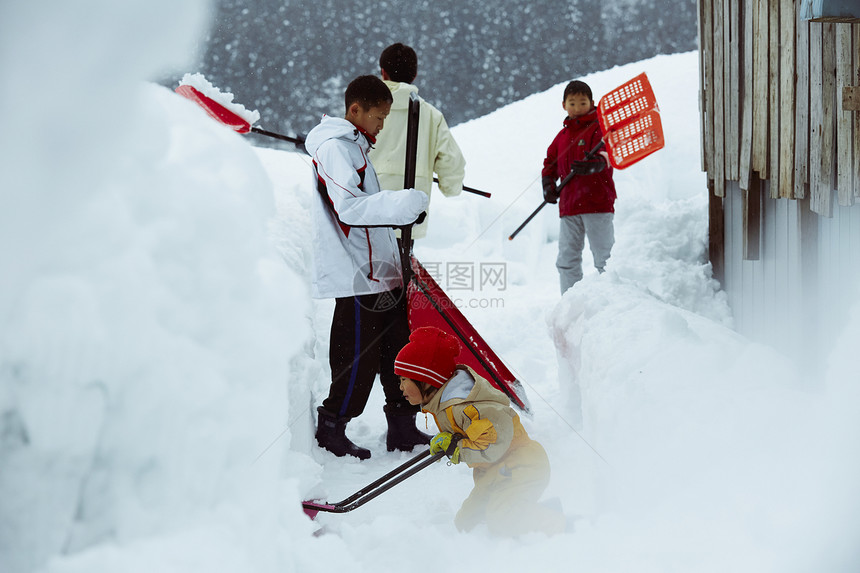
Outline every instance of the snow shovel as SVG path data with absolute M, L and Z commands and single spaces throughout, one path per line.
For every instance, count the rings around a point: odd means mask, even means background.
M 531 413 L 531 407 L 521 383 L 507 367 L 430 274 L 415 257 L 411 257 L 412 277 L 407 286 L 409 322 L 411 331 L 423 326 L 434 326 L 458 338 L 461 343 L 461 352 L 455 359 L 455 363 L 468 365 L 509 398 L 513 406 L 526 413 Z
M 600 143 L 584 157 L 589 161 L 604 145 L 608 152 L 609 162 L 615 169 L 625 169 L 665 146 L 658 105 L 646 73 L 642 73 L 603 96 L 598 104 L 597 111 L 598 120 L 604 135 Z M 537 214 L 548 203 L 544 200 L 526 220 L 509 236 L 509 241 L 513 239 Z M 570 173 L 560 183 L 557 188 L 560 192 L 576 174 Z
M 420 114 L 420 103 L 415 93 L 411 91 L 407 111 L 407 129 L 404 172 L 404 189 L 414 188 L 417 168 L 417 155 L 418 133 Z M 412 225 L 400 227 L 401 236 L 400 247 L 400 253 L 403 285 L 408 285 L 412 277 L 411 257 L 412 253 Z
M 299 136 L 293 137 L 269 131 L 252 125 L 252 121 L 242 115 L 241 110 L 233 111 L 225 105 L 209 97 L 190 84 L 183 84 L 175 89 L 176 93 L 192 101 L 198 105 L 212 118 L 241 134 L 254 133 L 289 142 L 304 150 L 305 139 Z M 490 193 L 463 185 L 463 191 L 489 198 L 492 197 Z M 433 181 L 439 183 L 439 179 L 434 177 Z
M 325 502 L 309 500 L 302 502 L 303 511 L 313 520 L 319 512 L 344 513 L 354 510 L 439 460 L 446 454 L 442 452 L 432 455 L 429 448 L 391 471 L 340 502 L 330 504 Z

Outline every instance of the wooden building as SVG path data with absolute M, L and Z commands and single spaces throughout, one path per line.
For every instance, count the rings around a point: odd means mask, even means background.
M 814 13 L 812 5 L 823 0 L 698 0 L 700 51 L 700 98 L 703 170 L 707 172 L 710 201 L 710 256 L 714 273 L 728 295 L 736 330 L 756 341 L 765 342 L 789 354 L 801 352 L 812 357 L 823 358 L 852 305 L 860 300 L 860 25 L 860 0 L 839 0 L 855 6 L 833 18 Z

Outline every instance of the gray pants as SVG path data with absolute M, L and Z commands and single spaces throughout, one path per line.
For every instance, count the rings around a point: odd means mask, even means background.
M 609 258 L 614 241 L 613 213 L 594 213 L 588 214 L 561 217 L 560 222 L 559 245 L 559 252 L 556 264 L 560 277 L 560 285 L 562 295 L 566 291 L 583 277 L 582 264 L 582 255 L 586 236 L 593 256 L 595 268 L 602 273 Z

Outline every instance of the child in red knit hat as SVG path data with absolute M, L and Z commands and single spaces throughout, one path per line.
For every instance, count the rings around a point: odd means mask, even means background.
M 455 524 L 460 531 L 468 531 L 484 521 L 493 534 L 513 536 L 532 531 L 540 531 L 550 534 L 565 530 L 564 514 L 537 503 L 548 483 L 550 472 L 549 462 L 543 446 L 529 437 L 506 396 L 467 366 L 455 364 L 460 351 L 458 339 L 434 327 L 422 327 L 412 332 L 409 343 L 397 354 L 394 370 L 401 378 L 400 388 L 408 403 L 421 406 L 423 412 L 432 414 L 440 431 L 431 441 L 431 452 L 436 453 L 444 451 L 452 463 L 464 462 L 473 469 L 474 487 L 455 517 Z

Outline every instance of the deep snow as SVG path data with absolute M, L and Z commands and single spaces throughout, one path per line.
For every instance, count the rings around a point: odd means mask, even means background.
M 506 282 L 465 287 L 452 276 L 439 281 L 525 385 L 535 413 L 523 422 L 549 452 L 554 474 L 547 496 L 557 498 L 572 521 L 571 533 L 550 538 L 537 535 L 511 542 L 453 531 L 452 516 L 471 487 L 468 468 L 435 465 L 353 513 L 307 519 L 298 506 L 303 497 L 341 499 L 410 456 L 385 453 L 380 391 L 374 391 L 365 414 L 350 425 L 350 436 L 375 452 L 368 462 L 333 458 L 311 446 L 312 410 L 326 390 L 329 302 L 308 298 L 310 172 L 307 156 L 251 146 L 254 140 L 229 132 L 187 101 L 142 79 L 182 65 L 207 17 L 204 2 L 173 4 L 132 0 L 108 24 L 57 2 L 49 19 L 34 5 L 0 6 L 0 60 L 3 70 L 0 214 L 0 544 L 0 570 L 5 572 L 198 571 L 382 571 L 480 567 L 498 570 L 660 571 L 858 571 L 860 432 L 855 350 L 860 333 L 860 306 L 855 307 L 820 379 L 801 379 L 791 358 L 733 333 L 728 308 L 705 263 L 707 198 L 699 166 L 696 53 L 657 57 L 586 77 L 597 96 L 644 70 L 650 75 L 663 116 L 667 148 L 617 174 L 616 245 L 605 275 L 592 272 L 562 298 L 556 290 L 557 217 L 548 207 L 512 242 L 506 236 L 540 203 L 539 172 L 543 152 L 562 121 L 561 85 L 453 129 L 468 161 L 466 184 L 493 192 L 492 200 L 470 195 L 433 199 L 429 236 L 415 247 L 418 258 L 441 269 L 504 265 Z M 91 8 L 107 12 L 114 5 L 96 1 Z

